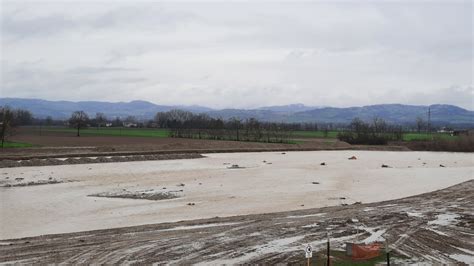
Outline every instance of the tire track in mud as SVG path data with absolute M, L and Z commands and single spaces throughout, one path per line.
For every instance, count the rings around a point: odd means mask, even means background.
M 83 232 L 35 237 L 0 241 L 0 263 L 20 262 L 25 263 L 106 264 L 125 263 L 149 264 L 158 263 L 184 264 L 199 263 L 205 264 L 266 263 L 300 263 L 304 255 L 303 244 L 312 243 L 314 250 L 325 250 L 326 234 L 329 227 L 332 248 L 342 250 L 345 242 L 372 239 L 381 241 L 388 240 L 396 258 L 410 262 L 447 263 L 461 263 L 457 255 L 474 258 L 469 252 L 474 250 L 473 234 L 474 222 L 474 179 L 461 184 L 442 190 L 402 199 L 376 203 L 303 210 L 287 212 L 207 219 Z

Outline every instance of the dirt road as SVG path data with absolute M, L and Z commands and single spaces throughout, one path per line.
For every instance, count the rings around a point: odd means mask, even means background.
M 131 227 L 10 240 L 0 241 L 0 263 L 65 263 L 69 264 L 134 263 L 144 264 L 159 263 L 184 264 L 197 263 L 209 264 L 258 263 L 274 263 L 278 262 L 299 263 L 304 262 L 303 244 L 311 243 L 320 257 L 324 258 L 326 235 L 327 230 L 331 235 L 331 246 L 337 250 L 342 250 L 344 243 L 352 241 L 365 242 L 388 240 L 393 253 L 394 260 L 399 262 L 458 263 L 473 263 L 474 193 L 474 182 L 473 180 L 439 191 L 402 199 L 376 203 L 303 210 L 298 211 L 219 218 Z

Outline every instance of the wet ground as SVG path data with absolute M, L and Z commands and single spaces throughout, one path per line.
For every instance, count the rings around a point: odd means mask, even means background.
M 63 233 L 186 220 L 286 211 L 374 202 L 395 199 L 432 191 L 472 179 L 474 167 L 471 154 L 458 153 L 355 151 L 354 151 L 321 151 L 317 152 L 289 152 L 204 154 L 205 158 L 197 159 L 85 164 L 52 166 L 3 168 L 0 173 L 1 218 L 0 239 Z M 347 159 L 356 156 L 355 160 Z
M 474 264 L 474 181 L 472 180 L 446 189 L 407 198 L 376 203 L 308 209 L 297 211 L 206 219 L 173 223 L 167 223 L 93 231 L 42 236 L 0 241 L 0 263 L 34 263 L 99 264 L 106 263 L 149 264 L 156 263 L 187 264 L 195 263 L 210 264 L 263 263 L 305 263 L 303 245 L 311 242 L 318 257 L 324 257 L 326 242 L 326 232 L 330 233 L 331 245 L 334 250 L 343 250 L 345 242 L 367 242 L 388 240 L 394 262 L 405 263 L 425 262 L 431 264 L 437 263 L 450 264 Z M 332 261 L 337 261 L 338 257 L 333 255 Z

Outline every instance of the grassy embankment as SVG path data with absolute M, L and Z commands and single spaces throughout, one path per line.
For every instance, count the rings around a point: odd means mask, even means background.
M 3 143 L 3 148 L 21 148 L 32 147 L 33 145 L 29 143 L 15 142 L 7 141 Z
M 456 140 L 458 137 L 445 133 L 434 133 L 430 134 L 426 133 L 421 133 L 412 132 L 408 133 L 403 133 L 403 141 L 426 141 L 434 139 L 452 140 Z M 337 138 L 339 131 L 328 131 L 327 134 L 323 131 L 293 131 L 293 137 L 298 138 Z
M 84 129 L 81 129 L 80 132 L 81 135 L 95 136 L 115 136 L 138 137 L 156 137 L 165 138 L 169 136 L 169 130 L 165 129 L 159 129 L 137 128 L 88 128 Z M 45 132 L 58 132 L 76 134 L 77 130 L 73 128 L 59 128 L 55 127 L 53 128 L 43 128 L 42 131 Z
M 81 129 L 81 135 L 98 136 L 116 136 L 139 137 L 159 137 L 164 138 L 169 136 L 170 131 L 166 129 L 136 128 L 89 128 L 85 129 Z M 434 138 L 440 138 L 446 140 L 454 140 L 458 138 L 445 133 L 435 133 L 431 134 L 425 133 L 403 133 L 403 141 L 424 141 L 431 140 Z M 333 139 L 337 138 L 339 131 L 330 131 L 326 132 L 322 131 L 294 131 L 292 136 L 295 138 L 328 138 Z M 75 134 L 77 129 L 69 128 L 61 128 L 53 127 L 49 128 L 45 127 L 41 130 L 45 132 L 58 132 Z

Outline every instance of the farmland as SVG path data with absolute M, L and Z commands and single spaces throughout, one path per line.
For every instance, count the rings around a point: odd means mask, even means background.
M 151 137 L 166 138 L 170 136 L 170 130 L 166 129 L 146 128 L 123 128 L 125 127 L 95 128 L 92 127 L 80 130 L 80 134 L 86 136 L 111 136 L 134 137 Z M 434 138 L 437 138 L 449 140 L 453 140 L 457 138 L 456 136 L 452 136 L 448 133 L 432 133 L 432 134 L 421 132 L 422 133 L 412 132 L 405 132 L 403 135 L 403 141 L 423 141 L 430 140 Z M 339 132 L 334 130 L 328 131 L 319 130 L 317 131 L 293 131 L 291 134 L 292 138 L 296 139 L 303 138 L 301 139 L 318 138 L 336 139 Z M 73 136 L 77 133 L 77 130 L 73 128 L 63 127 L 48 127 L 44 126 L 42 127 L 37 126 L 33 127 L 25 127 L 22 131 L 27 131 L 31 134 L 35 134 L 39 135 L 43 134 L 60 133 L 64 133 Z
M 33 145 L 29 143 L 15 142 L 11 141 L 7 141 L 3 143 L 3 148 L 22 148 L 33 147 Z
M 14 262 L 21 258 L 32 263 L 65 262 L 129 262 L 128 255 L 135 257 L 130 261 L 176 263 L 198 262 L 216 264 L 289 262 L 301 263 L 300 246 L 305 242 L 314 243 L 318 263 L 324 260 L 323 244 L 325 231 L 320 228 L 334 228 L 333 255 L 334 266 L 352 262 L 342 251 L 346 240 L 360 241 L 367 239 L 389 240 L 400 243 L 391 258 L 400 262 L 462 262 L 471 258 L 462 251 L 470 248 L 462 234 L 469 216 L 470 200 L 454 196 L 462 189 L 472 191 L 472 162 L 468 153 L 409 152 L 406 146 L 383 145 L 377 146 L 350 145 L 337 139 L 335 130 L 324 137 L 324 132 L 293 132 L 294 143 L 276 143 L 178 138 L 167 137 L 168 130 L 133 128 L 88 128 L 81 131 L 80 138 L 72 128 L 29 127 L 18 129 L 12 140 L 23 147 L 4 149 L 0 155 L 1 178 L 0 191 L 5 202 L 2 208 L 2 223 L 0 249 L 10 255 L 0 256 L 0 262 Z M 459 186 L 448 195 L 434 192 L 425 197 L 426 206 L 421 209 L 411 200 L 399 199 L 445 188 L 465 181 L 468 186 Z M 86 254 L 87 247 L 104 248 L 101 243 L 107 239 L 115 239 L 109 250 L 113 256 L 87 255 L 76 257 L 76 253 Z M 196 256 L 168 252 L 170 248 L 187 245 L 185 239 L 194 239 Z M 440 206 L 439 197 L 449 197 L 458 207 L 454 208 L 446 202 L 447 213 L 434 211 Z M 454 248 L 439 247 L 430 249 L 426 237 L 440 241 L 449 241 Z M 447 226 L 438 226 L 436 218 L 447 214 L 456 231 Z M 77 237 L 79 242 L 70 252 L 61 248 L 65 242 L 73 243 Z M 206 233 L 206 241 L 220 241 L 223 245 L 216 246 L 199 242 Z M 407 245 L 402 235 L 408 223 L 411 231 Z M 154 241 L 160 249 L 148 254 L 149 241 Z M 38 244 L 38 235 L 48 235 L 48 245 Z M 39 258 L 35 254 L 57 252 L 61 255 Z M 224 252 L 230 245 L 240 246 L 235 252 Z M 405 136 L 412 139 L 430 137 L 416 134 Z M 362 264 L 372 265 L 384 258 L 380 257 Z M 134 238 L 116 239 L 122 232 Z M 35 210 L 30 209 L 31 201 L 35 201 Z M 424 223 L 422 232 L 414 230 Z M 234 234 L 254 236 L 241 238 Z M 347 222 L 353 219 L 362 223 Z
M 81 135 L 92 136 L 112 136 L 135 137 L 152 137 L 165 138 L 169 136 L 169 130 L 165 129 L 158 129 L 136 128 L 113 127 L 111 128 L 91 128 L 81 129 L 80 132 Z M 73 128 L 59 127 L 42 127 L 41 131 L 46 133 L 50 133 L 54 132 L 76 134 L 77 130 Z M 36 130 L 39 135 L 40 130 L 39 128 L 33 129 L 31 130 Z

